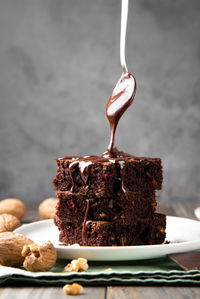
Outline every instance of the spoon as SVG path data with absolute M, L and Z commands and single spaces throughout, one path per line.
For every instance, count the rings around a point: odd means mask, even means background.
M 108 146 L 108 151 L 111 156 L 114 155 L 113 151 L 115 135 L 116 128 L 120 118 L 126 110 L 131 104 L 134 98 L 136 90 L 136 81 L 134 77 L 128 71 L 127 64 L 126 66 L 125 51 L 126 33 L 128 14 L 128 8 L 129 0 L 121 0 L 121 24 L 120 47 L 120 59 L 122 70 L 122 74 L 113 91 L 108 101 L 106 108 L 106 115 L 109 121 L 110 125 L 110 129 L 111 133 L 110 142 Z

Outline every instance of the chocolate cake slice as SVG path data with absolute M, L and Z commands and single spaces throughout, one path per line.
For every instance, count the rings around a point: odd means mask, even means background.
M 157 190 L 161 189 L 163 180 L 162 171 L 161 159 L 157 158 L 151 158 L 137 157 L 126 154 L 121 154 L 121 156 L 116 158 L 108 158 L 95 156 L 75 157 L 65 157 L 58 159 L 56 159 L 58 168 L 57 169 L 58 174 L 53 181 L 54 186 L 56 190 L 65 191 L 71 191 L 75 193 L 82 193 L 98 197 L 114 197 L 122 187 L 123 188 L 133 192 L 143 190 Z
M 54 186 L 58 190 L 57 195 L 59 201 L 57 207 L 55 223 L 60 231 L 59 241 L 67 244 L 77 243 L 81 245 L 94 246 L 112 246 L 160 244 L 164 241 L 165 237 L 166 216 L 155 213 L 156 203 L 156 199 L 155 190 L 161 189 L 163 180 L 161 159 L 157 158 L 141 158 L 117 151 L 117 155 L 114 157 L 104 155 L 100 157 L 96 156 L 72 157 L 64 157 L 57 160 L 58 172 L 56 177 L 53 181 Z
M 84 228 L 84 225 L 77 226 L 73 224 L 63 225 L 57 224 L 60 230 L 60 241 L 67 245 L 70 245 L 76 243 L 86 246 L 123 246 L 138 245 L 159 244 L 164 242 L 165 237 L 165 233 L 166 219 L 165 215 L 155 213 L 152 217 L 140 220 L 140 218 L 137 222 L 130 225 L 122 225 L 111 222 L 103 221 L 87 221 Z
M 75 194 L 70 191 L 63 191 L 57 192 L 57 196 L 59 200 L 56 213 L 57 217 L 61 222 L 68 223 L 74 223 L 78 226 L 83 223 L 86 213 L 87 208 L 87 220 L 98 221 L 109 221 L 114 222 L 120 224 L 131 224 L 139 218 L 145 218 L 151 216 L 155 211 L 156 206 L 156 202 L 155 191 L 151 190 L 152 191 L 144 191 L 130 192 L 122 193 L 114 198 L 106 197 L 95 197 L 89 196 L 82 194 Z

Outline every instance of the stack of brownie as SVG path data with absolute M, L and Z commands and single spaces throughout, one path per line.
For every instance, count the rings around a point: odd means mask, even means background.
M 155 212 L 156 208 L 156 190 L 161 189 L 163 177 L 162 170 L 161 159 L 157 158 L 141 158 L 133 156 L 121 152 L 116 158 L 92 156 L 78 157 L 65 157 L 57 159 L 58 172 L 56 177 L 53 181 L 59 201 L 57 207 L 55 222 L 60 232 L 59 238 L 60 242 L 69 245 L 76 243 L 87 246 L 120 246 L 135 245 L 158 244 L 163 243 L 165 238 L 166 216 Z

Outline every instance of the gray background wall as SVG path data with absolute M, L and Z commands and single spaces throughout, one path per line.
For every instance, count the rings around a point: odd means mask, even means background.
M 53 158 L 64 155 L 79 154 L 99 154 L 105 150 L 109 140 L 109 127 L 105 115 L 105 107 L 111 92 L 121 73 L 119 62 L 120 0 L 0 0 L 0 197 L 18 197 L 25 201 L 36 205 L 46 197 L 56 195 L 50 182 L 56 173 L 56 165 Z M 163 159 L 165 181 L 160 197 L 160 201 L 200 201 L 200 55 L 200 0 L 169 0 L 165 1 L 151 0 L 130 0 L 130 7 L 127 40 L 127 61 L 129 69 L 137 79 L 137 93 L 133 105 L 125 114 L 118 127 L 116 141 L 118 148 L 136 155 L 158 156 Z

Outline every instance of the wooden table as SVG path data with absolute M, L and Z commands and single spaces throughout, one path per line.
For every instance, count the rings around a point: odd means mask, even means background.
M 93 299 L 131 299 L 135 298 L 140 299 L 140 298 L 144 299 L 149 298 L 147 299 L 174 298 L 178 299 L 183 298 L 200 298 L 200 288 L 196 287 L 166 287 L 122 286 L 94 287 L 90 287 L 84 286 L 84 292 L 80 295 L 76 296 L 76 298 Z M 18 286 L 13 287 L 0 287 L 0 299 L 28 299 L 32 298 L 36 299 L 57 298 L 72 298 L 72 296 L 68 296 L 64 294 L 61 287 L 46 287 Z M 190 218 L 195 219 L 193 210 L 194 212 L 195 205 L 189 204 L 174 203 L 170 207 L 164 204 L 160 204 L 157 211 L 173 216 L 187 217 Z M 37 211 L 29 207 L 26 214 L 25 222 L 30 222 L 34 221 L 39 220 L 38 216 Z

